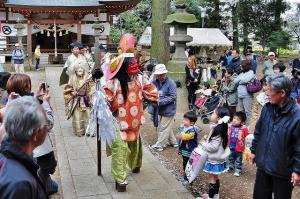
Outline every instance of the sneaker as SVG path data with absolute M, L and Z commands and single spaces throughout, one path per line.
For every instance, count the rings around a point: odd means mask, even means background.
M 50 186 L 48 191 L 48 195 L 51 195 L 58 192 L 58 185 L 56 181 L 55 183 L 55 181 L 51 179 Z
M 180 145 L 176 144 L 171 144 L 170 146 L 174 148 L 176 148 Z
M 240 177 L 240 172 L 238 171 L 237 171 L 233 174 L 235 175 L 233 176 Z
M 155 144 L 153 145 L 149 145 L 149 148 L 160 152 L 164 150 L 163 147 L 157 146 Z
M 233 167 L 229 167 L 228 172 L 229 173 L 230 173 L 234 172 L 234 168 Z
M 213 199 L 219 199 L 220 197 L 220 195 L 219 194 L 215 194 Z

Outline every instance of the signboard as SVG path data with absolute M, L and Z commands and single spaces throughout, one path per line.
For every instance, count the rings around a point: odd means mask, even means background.
M 5 56 L 0 56 L 0 64 L 4 64 L 5 62 Z
M 92 28 L 93 24 L 81 24 L 81 33 L 84 35 L 89 35 L 93 36 L 94 34 L 94 29 Z M 106 36 L 108 36 L 110 32 L 110 24 L 108 23 L 102 23 L 101 26 L 102 24 L 102 29 L 100 31 L 101 35 Z M 77 24 L 75 24 L 75 25 L 71 27 L 70 32 L 77 33 Z
M 10 36 L 17 36 L 17 31 L 14 27 L 15 24 L 11 24 L 3 23 L 1 25 L 1 29 L 0 36 L 5 36 L 3 37 Z M 81 24 L 81 34 L 84 35 L 89 35 L 93 36 L 94 34 L 94 29 L 92 29 L 92 25 L 94 24 Z M 108 23 L 102 23 L 102 27 L 101 32 L 100 30 L 101 35 L 105 36 L 109 35 L 110 31 L 110 24 Z M 69 32 L 77 33 L 77 24 L 73 24 L 75 25 L 57 25 L 63 29 L 71 31 Z M 37 24 L 33 24 L 32 27 L 32 35 L 41 31 L 41 27 Z M 27 24 L 24 24 L 25 28 L 22 31 L 22 36 L 26 36 L 27 34 Z

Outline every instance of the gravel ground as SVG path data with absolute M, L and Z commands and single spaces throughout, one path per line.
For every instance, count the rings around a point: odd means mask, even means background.
M 221 187 L 220 191 L 220 195 L 222 199 L 248 199 L 252 198 L 252 196 L 255 178 L 256 168 L 247 164 L 245 165 L 242 173 L 240 177 L 236 177 L 231 173 L 227 173 L 220 175 Z M 151 151 L 169 171 L 175 175 L 177 179 L 183 176 L 184 172 L 182 166 L 182 159 L 180 155 L 178 155 L 178 149 L 167 147 L 164 151 L 160 152 L 155 151 Z M 199 197 L 202 193 L 206 193 L 208 189 L 208 185 L 206 180 L 206 176 L 204 172 L 201 172 L 191 186 L 189 185 L 185 187 L 196 197 Z M 146 114 L 147 120 L 146 124 L 144 124 L 142 131 L 142 136 L 144 145 L 154 144 L 157 139 L 157 133 L 150 120 L 149 115 Z M 184 109 L 182 106 L 186 106 L 186 103 L 184 91 L 179 91 L 178 102 L 179 110 L 175 117 L 175 124 L 173 128 L 175 134 L 182 120 Z M 260 113 L 260 108 L 257 102 L 255 100 L 253 110 L 253 116 L 252 121 L 250 127 L 250 132 L 253 132 L 256 121 Z M 209 125 L 204 124 L 198 120 L 197 125 L 203 128 L 202 136 L 209 133 Z M 293 194 L 293 199 L 300 199 L 300 187 L 295 187 Z M 258 76 L 262 76 L 260 70 Z

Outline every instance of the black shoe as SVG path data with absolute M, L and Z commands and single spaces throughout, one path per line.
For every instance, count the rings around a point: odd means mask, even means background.
M 140 173 L 140 167 L 137 167 L 133 169 L 132 172 L 133 173 Z

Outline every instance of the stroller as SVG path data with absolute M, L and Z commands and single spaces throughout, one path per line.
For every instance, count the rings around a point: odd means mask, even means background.
M 204 124 L 208 124 L 210 121 L 209 115 L 212 114 L 212 113 L 216 108 L 221 107 L 224 105 L 224 97 L 221 95 L 217 93 L 216 93 L 211 96 L 212 97 L 208 97 L 198 98 L 200 99 L 196 100 L 195 105 L 197 114 L 201 119 Z

